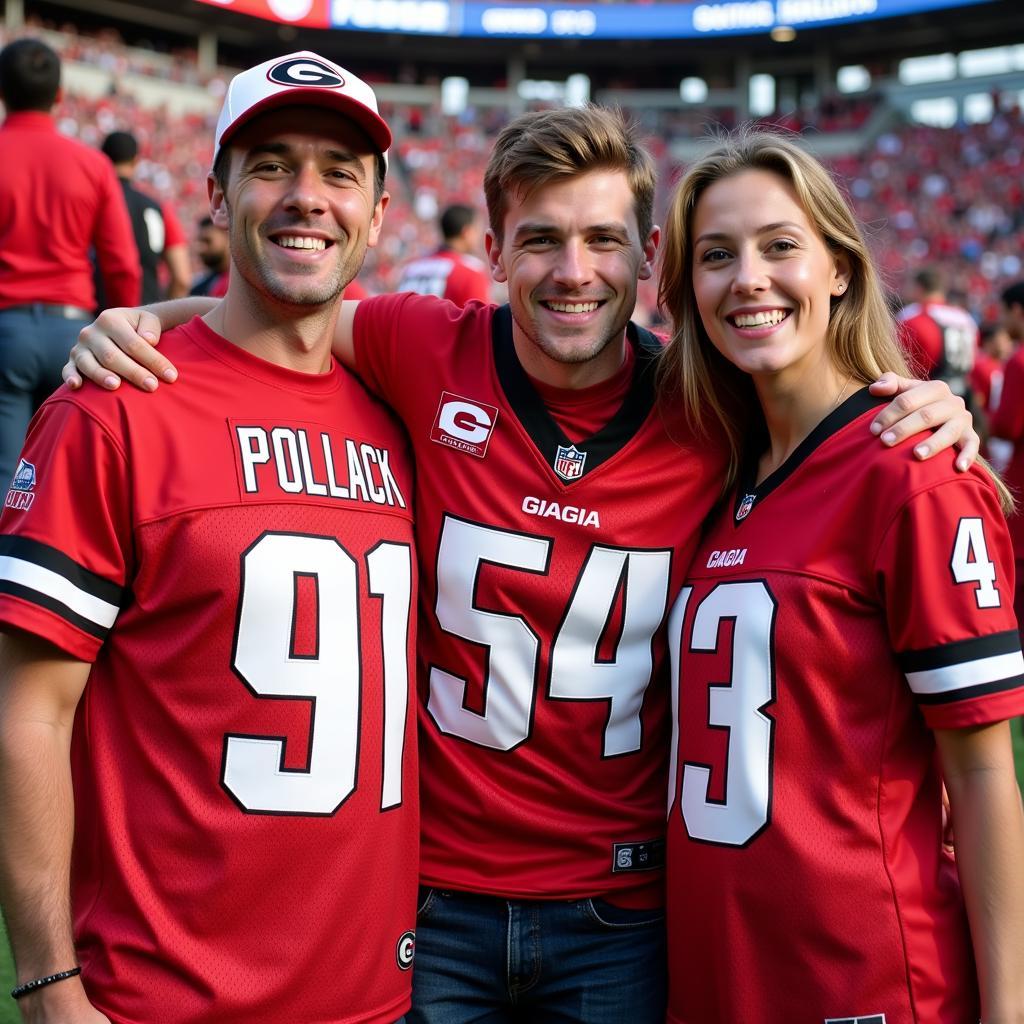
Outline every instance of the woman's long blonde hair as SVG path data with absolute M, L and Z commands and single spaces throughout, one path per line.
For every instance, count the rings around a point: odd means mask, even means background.
M 764 170 L 778 175 L 792 186 L 800 203 L 831 252 L 845 255 L 850 265 L 850 280 L 843 296 L 833 301 L 826 342 L 840 375 L 866 384 L 890 369 L 905 375 L 908 367 L 896 341 L 896 329 L 867 246 L 847 201 L 826 169 L 817 160 L 784 135 L 763 129 L 740 129 L 719 139 L 717 146 L 689 168 L 675 189 L 667 216 L 659 288 L 659 302 L 672 319 L 673 333 L 662 362 L 662 389 L 682 400 L 690 423 L 706 433 L 709 415 L 714 416 L 725 432 L 731 450 L 730 485 L 735 476 L 742 440 L 760 411 L 750 378 L 716 351 L 700 319 L 693 287 L 693 215 L 699 200 L 709 185 L 746 170 Z
M 743 128 L 721 137 L 715 147 L 686 171 L 673 193 L 665 225 L 658 300 L 671 319 L 674 329 L 661 363 L 660 385 L 664 401 L 682 401 L 689 421 L 697 430 L 707 434 L 713 417 L 724 431 L 731 451 L 726 491 L 734 484 L 744 438 L 761 415 L 751 379 L 715 350 L 701 321 L 693 288 L 693 215 L 699 199 L 711 184 L 746 170 L 762 170 L 776 174 L 790 184 L 809 219 L 833 254 L 845 256 L 850 268 L 849 282 L 842 296 L 833 299 L 825 343 L 840 374 L 862 384 L 876 380 L 885 370 L 908 375 L 907 363 L 897 341 L 896 326 L 866 242 L 846 197 L 825 167 L 790 138 L 772 130 Z M 1005 507 L 1012 499 L 999 479 L 995 480 Z

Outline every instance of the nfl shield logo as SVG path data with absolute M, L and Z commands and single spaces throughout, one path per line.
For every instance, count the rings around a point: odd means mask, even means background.
M 582 476 L 587 452 L 579 452 L 574 445 L 558 447 L 553 467 L 558 475 L 566 481 L 572 481 Z
M 735 514 L 735 520 L 738 522 L 746 518 L 752 509 L 755 501 L 755 495 L 751 494 L 747 494 L 743 498 Z

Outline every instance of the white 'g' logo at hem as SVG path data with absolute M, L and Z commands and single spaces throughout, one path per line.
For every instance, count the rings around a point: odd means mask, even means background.
M 407 931 L 399 937 L 396 949 L 396 960 L 399 967 L 402 971 L 407 971 L 412 967 L 415 951 L 415 933 L 412 931 Z

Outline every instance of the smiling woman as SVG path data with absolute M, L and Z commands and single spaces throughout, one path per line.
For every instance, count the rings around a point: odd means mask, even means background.
M 659 292 L 661 303 L 674 322 L 676 344 L 669 347 L 663 367 L 663 383 L 679 390 L 691 417 L 702 426 L 712 414 L 730 439 L 733 456 L 728 488 L 735 476 L 742 440 L 762 417 L 753 372 L 760 366 L 768 373 L 757 376 L 766 392 L 797 379 L 800 361 L 794 358 L 797 349 L 825 374 L 853 384 L 874 381 L 884 370 L 907 371 L 871 257 L 847 204 L 825 168 L 780 135 L 748 131 L 706 157 L 680 182 L 668 215 Z M 776 378 L 770 371 L 774 361 L 793 362 L 792 371 Z M 809 427 L 822 417 L 808 409 Z M 699 198 L 701 225 L 693 222 Z M 830 390 L 833 402 L 840 388 Z
M 862 386 L 903 364 L 868 251 L 843 196 L 821 165 L 790 141 L 770 132 L 732 136 L 685 174 L 671 203 L 660 292 L 676 326 L 663 367 L 663 381 L 697 423 L 722 426 L 734 444 L 734 469 L 727 495 L 713 514 L 670 619 L 678 697 L 668 830 L 670 1021 L 724 1024 L 746 1019 L 778 1024 L 797 1019 L 876 1019 L 899 1024 L 1021 1019 L 1024 1006 L 1024 827 L 1007 720 L 1024 711 L 1024 664 L 1012 608 L 1012 555 L 1003 514 L 1009 496 L 984 467 L 959 475 L 945 459 L 923 464 L 906 451 L 871 446 L 868 427 L 879 402 Z M 944 854 L 937 750 L 950 796 L 957 837 L 957 863 Z M 787 941 L 772 945 L 764 936 L 782 930 Z
M 805 403 L 806 417 L 788 418 L 796 432 L 782 438 L 782 449 L 772 453 L 773 468 L 781 463 L 830 407 L 836 405 L 850 384 L 853 374 L 831 357 L 825 344 L 832 302 L 844 293 L 850 274 L 849 262 L 843 253 L 831 250 L 802 207 L 792 185 L 769 170 L 751 169 L 724 178 L 707 187 L 694 213 L 693 286 L 700 318 L 715 349 L 736 367 L 751 376 L 766 414 L 778 398 L 790 400 L 810 374 L 816 379 L 813 402 Z M 775 441 L 783 424 L 777 422 L 772 435 Z

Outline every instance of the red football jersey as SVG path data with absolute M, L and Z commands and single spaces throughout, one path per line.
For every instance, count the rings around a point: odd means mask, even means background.
M 382 406 L 337 364 L 327 375 L 299 374 L 248 355 L 195 320 L 164 338 L 182 381 L 151 396 L 133 389 L 58 391 L 33 422 L 0 525 L 0 623 L 34 633 L 93 665 L 75 721 L 72 757 L 76 818 L 72 896 L 76 942 L 90 999 L 117 1024 L 146 1021 L 187 1024 L 393 1022 L 409 1006 L 418 834 L 411 600 L 415 585 L 411 516 L 411 474 L 404 436 Z
M 715 498 L 722 454 L 694 440 L 680 421 L 667 431 L 668 413 L 653 407 L 653 365 L 659 345 L 650 334 L 629 329 L 637 355 L 630 388 L 610 422 L 588 439 L 570 443 L 549 413 L 514 354 L 510 309 L 472 303 L 463 310 L 433 298 L 404 294 L 361 302 L 355 321 L 357 370 L 391 404 L 407 425 L 416 459 L 417 540 L 421 572 L 419 675 L 421 719 L 422 878 L 425 884 L 508 897 L 565 899 L 604 895 L 626 902 L 658 904 L 663 900 L 664 823 L 663 786 L 670 727 L 664 621 L 695 545 L 698 526 Z
M 670 621 L 676 712 L 669 804 L 668 877 L 670 1020 L 679 1024 L 783 1024 L 857 1020 L 874 1024 L 962 1024 L 979 1019 L 968 931 L 954 863 L 941 849 L 940 779 L 931 729 L 991 723 L 1024 712 L 1024 667 L 1012 607 L 1014 558 L 996 494 L 983 469 L 957 475 L 950 459 L 915 461 L 909 444 L 890 451 L 873 443 L 868 426 L 879 402 L 864 390 L 829 415 L 781 468 L 756 487 L 742 485 L 703 539 Z
M 490 296 L 492 281 L 486 265 L 480 258 L 443 248 L 432 255 L 413 260 L 403 268 L 396 292 L 409 291 L 424 295 L 442 297 L 462 307 L 472 300 L 487 302 Z
M 962 380 L 969 374 L 973 365 L 978 344 L 979 333 L 977 323 L 966 309 L 942 303 L 928 302 L 906 306 L 899 315 L 901 337 L 912 368 L 928 377 L 944 379 L 953 383 Z M 964 392 L 954 386 L 958 394 Z
M 1005 471 L 1005 478 L 1012 491 L 1019 497 L 1024 493 L 1024 347 L 1018 347 L 1005 363 L 1003 384 L 999 401 L 992 414 L 989 425 L 992 435 L 1013 443 L 1013 451 Z M 1010 519 L 1010 528 L 1017 559 L 1024 562 L 1024 512 L 1018 510 Z

